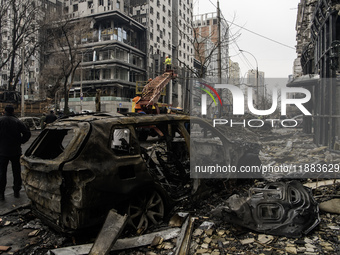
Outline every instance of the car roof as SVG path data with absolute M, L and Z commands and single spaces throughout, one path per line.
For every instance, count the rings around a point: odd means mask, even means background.
M 81 115 L 76 115 L 64 117 L 58 119 L 57 123 L 61 124 L 64 122 L 89 122 L 93 124 L 108 123 L 117 122 L 117 124 L 123 124 L 154 123 L 166 121 L 189 121 L 193 118 L 187 115 L 177 114 L 146 114 L 130 113 L 126 114 L 112 113 L 93 113 L 95 114 Z

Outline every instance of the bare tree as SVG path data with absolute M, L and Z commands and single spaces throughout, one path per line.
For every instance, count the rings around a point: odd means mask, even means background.
M 0 11 L 0 38 L 10 38 L 9 41 L 1 41 L 0 54 L 1 58 L 0 63 L 0 69 L 6 66 L 9 71 L 8 82 L 9 85 L 8 90 L 16 90 L 22 70 L 23 64 L 26 65 L 30 59 L 31 56 L 35 54 L 40 46 L 40 42 L 38 39 L 38 35 L 41 27 L 39 21 L 43 14 L 40 7 L 35 4 L 35 1 L 27 0 L 1 0 Z
M 194 22 L 189 23 L 185 21 L 186 30 L 182 28 L 180 24 L 174 24 L 177 28 L 180 38 L 192 38 L 190 42 L 193 49 L 192 57 L 199 63 L 199 68 L 190 66 L 184 61 L 177 57 L 177 61 L 188 70 L 192 73 L 194 77 L 201 78 L 206 77 L 208 70 L 215 72 L 218 71 L 211 68 L 211 63 L 217 60 L 218 49 L 221 45 L 222 48 L 228 48 L 229 44 L 237 40 L 240 35 L 238 30 L 235 35 L 230 35 L 230 25 L 227 30 L 222 31 L 220 41 L 218 39 L 218 32 L 217 28 L 212 30 L 206 29 L 200 30 L 199 27 L 194 24 Z M 224 68 L 228 68 L 226 65 Z
M 68 115 L 69 111 L 68 103 L 69 97 L 69 92 L 72 87 L 77 70 L 82 60 L 81 56 L 82 52 L 81 39 L 91 31 L 89 19 L 79 19 L 75 20 L 66 18 L 62 20 L 56 17 L 49 21 L 51 25 L 45 34 L 50 43 L 47 51 L 47 55 L 44 67 L 42 78 L 47 85 L 47 81 L 55 80 L 52 86 L 53 91 L 61 90 L 63 91 L 65 100 L 64 113 Z

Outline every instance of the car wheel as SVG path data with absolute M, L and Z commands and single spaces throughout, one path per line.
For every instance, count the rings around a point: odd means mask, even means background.
M 165 208 L 163 199 L 157 191 L 153 190 L 153 191 L 144 192 L 138 195 L 130 201 L 128 207 L 129 223 L 134 229 L 139 230 L 146 230 L 150 226 L 159 224 L 163 220 Z

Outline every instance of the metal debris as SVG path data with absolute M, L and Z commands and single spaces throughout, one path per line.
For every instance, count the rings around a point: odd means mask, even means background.
M 309 190 L 303 187 L 301 183 L 297 181 L 291 181 L 287 183 L 279 182 L 267 184 L 264 188 L 251 188 L 248 197 L 241 197 L 237 195 L 231 196 L 226 202 L 221 211 L 223 220 L 235 224 L 263 233 L 291 237 L 297 237 L 308 233 L 320 223 L 318 203 L 316 203 Z

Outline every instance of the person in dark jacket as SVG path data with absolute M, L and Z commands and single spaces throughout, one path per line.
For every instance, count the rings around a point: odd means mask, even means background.
M 7 182 L 7 167 L 10 160 L 12 165 L 13 179 L 14 179 L 13 183 L 14 197 L 20 197 L 20 192 L 22 184 L 21 173 L 20 157 L 22 153 L 21 149 L 21 145 L 27 142 L 31 136 L 31 133 L 24 123 L 14 116 L 14 109 L 12 105 L 6 105 L 4 115 L 0 117 L 0 200 L 5 200 L 4 194 Z
M 53 122 L 57 119 L 57 117 L 52 109 L 51 111 L 50 109 L 50 113 L 46 116 L 45 121 L 45 125 L 46 125 Z

